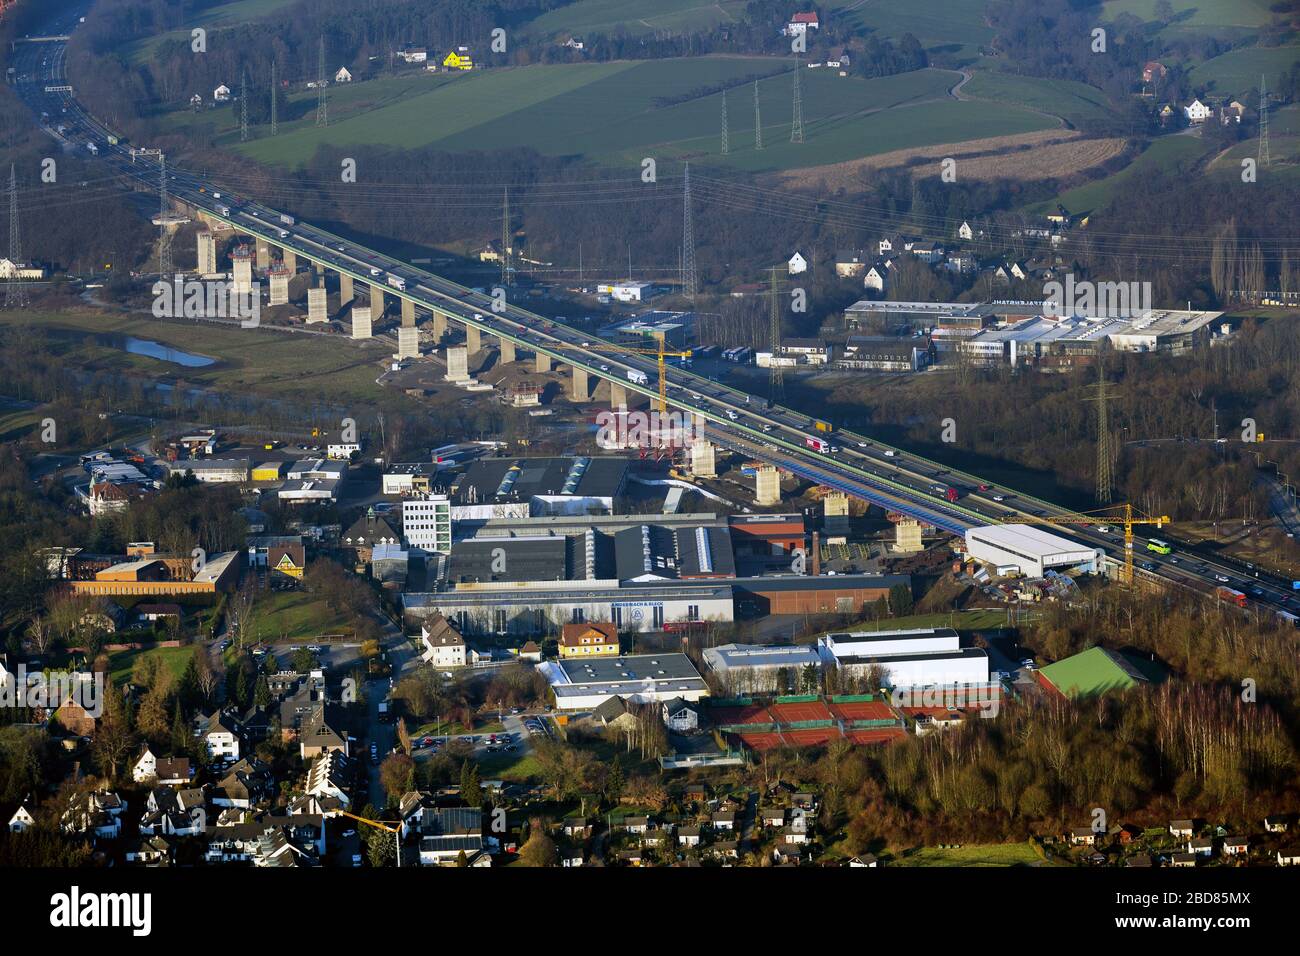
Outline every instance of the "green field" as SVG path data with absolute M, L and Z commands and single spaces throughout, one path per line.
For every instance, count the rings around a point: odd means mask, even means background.
M 56 343 L 66 357 L 97 368 L 147 374 L 177 374 L 196 387 L 210 386 L 237 393 L 242 390 L 273 393 L 277 396 L 320 401 L 319 376 L 329 376 L 331 400 L 383 401 L 387 394 L 373 383 L 377 373 L 374 362 L 386 353 L 381 343 L 355 343 L 346 339 L 155 320 L 150 318 L 76 312 L 21 314 L 0 312 L 0 322 L 19 326 L 34 325 L 92 333 L 107 333 L 133 336 L 218 359 L 213 366 L 186 369 L 144 356 L 132 355 L 88 337 L 80 341 L 60 340 Z
M 1028 843 L 1014 844 L 966 845 L 954 848 L 925 847 L 903 854 L 890 861 L 889 866 L 930 867 L 1005 867 L 1031 865 L 1043 862 Z
M 12 441 L 16 440 L 36 427 L 40 422 L 42 415 L 39 409 L 34 408 L 0 412 L 0 441 Z
M 159 647 L 128 651 L 117 651 L 109 653 L 109 663 L 111 679 L 115 685 L 120 685 L 129 679 L 138 659 L 145 657 L 156 657 L 161 660 L 165 668 L 176 678 L 181 677 L 194 653 L 194 646 L 181 646 L 179 647 Z
M 985 23 L 986 0 L 941 0 L 926 5 L 909 0 L 833 0 L 821 8 L 828 13 L 831 25 L 848 25 L 859 30 L 866 29 L 880 36 L 897 40 L 907 33 L 913 34 L 931 53 L 942 52 L 954 54 L 961 60 L 975 59 L 979 45 L 990 42 L 995 32 Z
M 1058 202 L 1075 214 L 1086 214 L 1104 207 L 1118 187 L 1133 176 L 1141 176 L 1158 169 L 1170 170 L 1196 159 L 1206 152 L 1206 144 L 1197 137 L 1188 135 L 1167 135 L 1156 140 L 1127 167 L 1109 176 L 1067 191 L 1055 199 L 1027 207 L 1026 213 L 1040 214 L 1055 208 Z
M 570 34 L 586 38 L 591 33 L 639 35 L 660 31 L 684 32 L 710 29 L 718 24 L 744 21 L 745 0 L 725 0 L 708 4 L 700 0 L 577 0 L 540 16 L 523 27 L 524 35 L 564 36 Z
M 973 74 L 971 79 L 962 89 L 962 93 L 972 97 L 1021 106 L 1062 117 L 1074 126 L 1093 120 L 1103 119 L 1112 112 L 1104 94 L 1096 88 L 1080 82 L 1020 76 L 999 72 L 981 70 Z
M 1261 73 L 1268 88 L 1274 87 L 1280 75 L 1300 59 L 1300 45 L 1283 47 L 1254 47 L 1234 50 L 1200 64 L 1190 71 L 1189 79 L 1194 89 L 1204 86 L 1217 96 L 1233 96 L 1252 107 L 1257 105 Z
M 656 101 L 781 68 L 781 61 L 756 57 L 703 57 L 654 61 L 545 65 L 473 73 L 420 92 L 384 88 L 390 104 L 348 116 L 326 128 L 317 128 L 309 116 L 290 124 L 276 137 L 235 144 L 233 115 L 227 116 L 229 144 L 268 164 L 297 165 L 323 144 L 339 146 L 372 142 L 407 148 L 429 146 L 457 151 L 500 149 L 525 144 L 549 155 L 580 155 L 611 166 L 638 166 L 642 158 L 696 158 L 756 172 L 846 161 L 895 149 L 1051 128 L 1052 119 L 1012 105 L 951 99 L 947 92 L 960 78 L 953 72 L 933 69 L 869 80 L 805 68 L 800 77 L 806 143 L 789 143 L 793 76 L 787 72 L 758 83 L 766 150 L 755 150 L 752 87 L 745 83 L 727 91 L 731 153 L 720 155 L 721 93 L 661 106 Z M 345 94 L 355 103 L 369 84 L 357 84 Z
M 245 639 L 268 642 L 278 640 L 308 640 L 317 638 L 324 634 L 351 632 L 351 623 L 348 618 L 333 611 L 323 596 L 294 591 L 260 595 L 253 607 L 253 625 L 250 634 L 246 630 Z

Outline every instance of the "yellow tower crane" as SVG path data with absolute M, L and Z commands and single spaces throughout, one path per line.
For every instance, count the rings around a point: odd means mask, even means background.
M 1079 513 L 1069 512 L 1057 516 L 1043 517 L 1021 515 L 999 519 L 999 523 L 1010 524 L 1029 524 L 1070 525 L 1075 524 L 1100 525 L 1107 522 L 1098 519 L 1108 518 L 1113 522 L 1122 524 L 1124 529 L 1124 563 L 1122 567 L 1120 580 L 1122 585 L 1130 586 L 1134 580 L 1133 557 L 1133 526 L 1138 525 L 1155 525 L 1158 529 L 1172 520 L 1167 516 L 1134 516 L 1132 505 L 1126 503 L 1095 511 Z
M 658 384 L 658 412 L 667 413 L 667 395 L 666 357 L 691 358 L 691 351 L 670 350 L 665 347 L 664 333 L 655 333 L 656 348 L 652 349 L 627 346 L 615 343 L 602 341 L 581 346 L 571 345 L 567 343 L 547 343 L 546 347 L 557 350 L 572 350 L 655 356 L 657 361 Z

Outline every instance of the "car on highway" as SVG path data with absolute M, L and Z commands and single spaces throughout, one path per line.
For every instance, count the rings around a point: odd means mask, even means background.
M 897 453 L 894 449 L 887 449 L 884 453 L 886 457 L 892 457 L 890 458 L 896 457 Z
M 1230 577 L 1220 574 L 1215 574 L 1215 581 L 1221 583 L 1226 584 L 1230 583 Z

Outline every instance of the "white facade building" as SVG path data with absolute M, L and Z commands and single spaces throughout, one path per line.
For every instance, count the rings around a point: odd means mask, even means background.
M 817 650 L 825 666 L 838 668 L 854 676 L 863 677 L 878 669 L 883 685 L 894 688 L 960 684 L 987 684 L 989 677 L 988 652 L 978 647 L 962 648 L 958 633 L 950 628 L 899 631 L 854 632 L 826 635 L 818 640 Z
M 1000 574 L 1017 574 L 1029 577 L 1040 577 L 1050 568 L 1078 568 L 1088 573 L 1097 573 L 1102 569 L 1105 555 L 1102 551 L 1029 525 L 1009 524 L 972 528 L 965 531 L 965 541 L 968 554 L 972 559 L 990 566 Z
M 402 504 L 403 534 L 408 546 L 429 552 L 445 554 L 450 553 L 452 538 L 452 512 L 449 498 L 445 495 L 430 495 L 425 497 L 405 500 Z

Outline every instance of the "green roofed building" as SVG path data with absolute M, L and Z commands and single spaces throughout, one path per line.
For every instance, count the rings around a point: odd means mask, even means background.
M 1042 668 L 1039 673 L 1050 685 L 1066 697 L 1074 698 L 1098 695 L 1114 690 L 1125 690 L 1138 685 L 1150 683 L 1158 675 L 1145 673 L 1138 665 L 1120 653 L 1100 647 L 1092 648 Z

